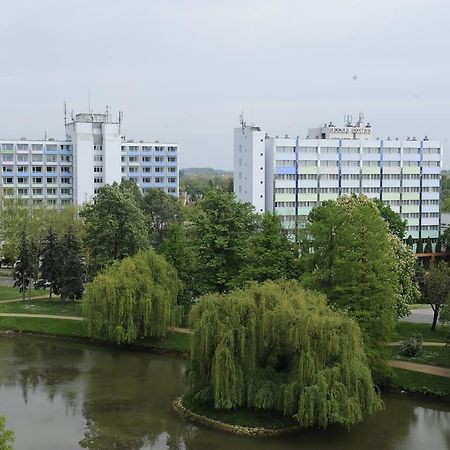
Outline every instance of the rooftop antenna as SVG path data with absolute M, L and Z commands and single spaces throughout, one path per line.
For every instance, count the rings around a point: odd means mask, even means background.
M 365 113 L 361 112 L 359 114 L 358 123 L 357 121 L 357 126 L 360 127 L 364 122 L 364 114 Z
M 47 130 L 45 130 L 44 135 L 44 139 L 46 142 L 47 138 Z
M 109 108 L 110 107 L 106 106 L 106 120 L 109 121 Z
M 64 118 L 64 124 L 67 125 L 67 107 L 66 102 L 65 100 L 63 104 Z
M 88 88 L 88 113 L 91 114 L 91 104 L 90 91 Z

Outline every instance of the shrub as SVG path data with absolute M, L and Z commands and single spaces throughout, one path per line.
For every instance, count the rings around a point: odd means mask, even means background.
M 401 355 L 408 357 L 416 357 L 419 353 L 422 347 L 422 338 L 420 334 L 418 334 L 400 342 L 400 351 Z

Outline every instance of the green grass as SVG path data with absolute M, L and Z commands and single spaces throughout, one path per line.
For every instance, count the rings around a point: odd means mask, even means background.
M 431 308 L 430 304 L 426 303 L 428 304 L 416 304 L 410 305 L 411 307 L 411 309 L 426 309 L 430 308 L 431 310 Z
M 450 332 L 450 326 L 446 325 L 438 324 L 436 331 L 431 331 L 431 325 L 427 324 L 423 324 L 407 322 L 398 322 L 396 328 L 396 332 L 394 336 L 393 335 L 393 340 L 402 340 L 406 338 L 411 337 L 416 334 L 421 334 L 423 341 L 434 342 L 445 342 Z
M 450 347 L 436 347 L 424 346 L 416 357 L 407 357 L 400 354 L 400 347 L 396 346 L 397 347 L 392 347 L 392 359 L 400 360 L 405 361 L 416 363 L 432 365 L 450 368 Z
M 0 304 L 0 313 L 7 313 L 48 314 L 74 316 L 81 316 L 81 302 L 66 302 L 62 303 L 59 299 L 53 299 L 51 302 L 47 300 L 41 299 L 43 300 L 20 301 L 9 303 Z
M 151 339 L 144 342 L 143 346 L 149 346 L 165 350 L 166 351 L 180 353 L 190 353 L 191 335 L 182 333 L 172 332 L 167 335 L 165 339 Z
M 22 298 L 22 295 L 17 288 L 14 287 L 0 286 L 0 301 L 3 300 L 18 299 Z M 31 292 L 32 297 L 48 295 L 48 291 L 43 289 L 34 290 L 34 288 Z M 25 296 L 28 297 L 28 291 Z
M 29 332 L 49 335 L 53 335 L 73 337 L 86 337 L 86 325 L 83 321 L 65 320 L 61 320 L 37 318 L 0 317 L 0 330 L 12 330 L 18 332 Z
M 257 411 L 247 408 L 240 408 L 236 410 L 219 410 L 210 405 L 194 400 L 191 395 L 185 394 L 183 397 L 183 405 L 190 410 L 195 413 L 226 424 L 253 427 L 260 427 L 274 429 L 297 426 L 300 424 L 291 417 L 286 417 L 275 411 Z
M 430 395 L 446 399 L 450 399 L 450 381 L 448 378 L 396 368 L 393 368 L 394 375 L 390 387 L 399 390 L 426 395 Z

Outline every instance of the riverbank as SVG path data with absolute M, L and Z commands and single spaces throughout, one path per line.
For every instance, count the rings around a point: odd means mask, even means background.
M 89 343 L 94 343 L 102 345 L 112 345 L 101 341 L 94 341 L 88 337 L 85 321 L 32 317 L 0 317 L 0 330 L 43 335 L 55 337 L 77 338 Z M 450 401 L 450 379 L 439 376 L 420 373 L 393 367 L 392 376 L 386 383 L 382 390 L 398 392 L 407 392 Z M 128 350 L 149 351 L 187 356 L 190 350 L 191 335 L 181 330 L 169 333 L 165 339 L 150 339 L 131 345 L 123 345 L 119 347 Z M 401 340 L 418 333 L 422 334 L 424 340 L 431 342 L 442 342 L 446 337 L 449 327 L 441 327 L 435 332 L 431 332 L 428 325 L 400 322 L 397 327 L 395 339 Z M 433 359 L 427 359 L 423 358 L 420 362 L 431 364 L 435 363 Z M 52 311 L 57 312 L 57 308 L 52 305 Z M 18 304 L 16 308 L 23 308 Z M 37 312 L 39 308 L 32 310 Z M 66 308 L 65 313 L 70 312 Z M 47 303 L 43 301 L 42 306 Z

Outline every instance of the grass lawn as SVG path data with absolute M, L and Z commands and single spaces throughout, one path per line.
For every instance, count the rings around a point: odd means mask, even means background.
M 58 298 L 51 301 L 41 299 L 43 300 L 20 301 L 9 303 L 0 304 L 0 313 L 24 313 L 64 315 L 71 316 L 81 316 L 81 302 L 66 302 L 62 303 Z
M 179 353 L 190 353 L 191 335 L 182 333 L 172 332 L 167 335 L 165 339 L 151 339 L 142 344 L 144 346 L 150 346 L 168 351 Z
M 14 287 L 0 286 L 0 301 L 3 300 L 18 299 L 22 298 L 22 295 L 17 288 Z M 48 291 L 43 289 L 34 290 L 34 288 L 31 292 L 31 296 L 43 296 L 48 295 Z M 27 291 L 26 296 L 28 296 L 28 292 Z
M 427 395 L 430 394 L 447 399 L 450 399 L 450 381 L 448 378 L 396 368 L 393 368 L 394 376 L 391 385 L 394 389 L 402 390 L 414 393 L 418 393 Z
M 448 337 L 450 333 L 450 326 L 446 325 L 438 324 L 436 331 L 431 331 L 431 325 L 427 324 L 414 323 L 410 322 L 398 322 L 396 327 L 395 334 L 393 337 L 393 340 L 402 340 L 406 338 L 410 337 L 416 334 L 421 334 L 423 341 L 436 342 L 445 342 Z
M 228 424 L 255 427 L 261 427 L 273 429 L 296 426 L 300 425 L 293 418 L 287 417 L 275 411 L 257 411 L 247 408 L 240 408 L 236 410 L 218 410 L 209 405 L 198 402 L 188 395 L 183 395 L 183 405 L 190 410 L 197 414 Z
M 51 335 L 56 335 L 74 337 L 86 337 L 86 324 L 81 321 L 48 319 L 38 318 L 0 317 L 0 330 L 11 330 L 19 332 L 30 332 Z
M 431 347 L 423 346 L 417 357 L 407 357 L 400 354 L 400 347 L 392 347 L 392 359 L 400 360 L 423 364 L 426 364 L 450 368 L 450 347 Z M 450 380 L 448 382 L 450 385 Z

